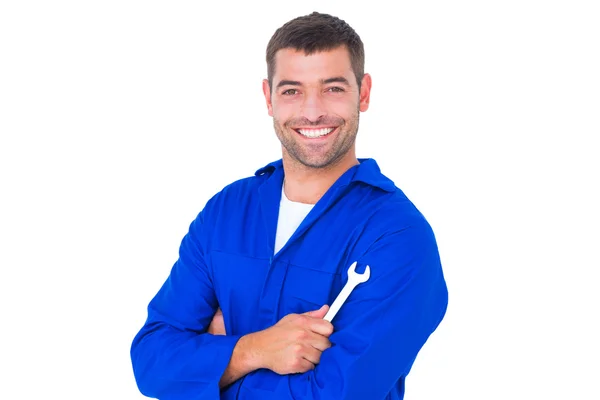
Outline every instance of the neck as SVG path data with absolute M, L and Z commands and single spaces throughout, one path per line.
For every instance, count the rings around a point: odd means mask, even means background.
M 350 152 L 336 163 L 323 168 L 313 168 L 302 165 L 284 154 L 283 160 L 283 164 L 285 176 L 284 187 L 285 195 L 289 200 L 308 204 L 315 204 L 335 182 L 342 175 L 350 168 L 359 164 L 354 152 Z

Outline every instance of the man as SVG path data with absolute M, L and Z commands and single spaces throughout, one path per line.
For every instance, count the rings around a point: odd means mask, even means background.
M 377 399 L 403 399 L 405 379 L 420 349 L 441 321 L 447 307 L 447 292 L 434 235 L 427 221 L 395 184 L 381 173 L 374 159 L 356 159 L 355 145 L 360 113 L 368 110 L 372 78 L 364 72 L 364 49 L 358 34 L 342 20 L 326 14 L 313 13 L 290 21 L 277 30 L 267 46 L 268 79 L 262 82 L 267 108 L 282 146 L 282 159 L 259 169 L 254 176 L 230 184 L 208 201 L 181 242 L 180 255 L 165 283 L 149 304 L 147 321 L 133 341 L 131 355 L 137 385 L 144 395 L 161 399 Z M 356 287 L 331 323 L 323 318 L 348 278 L 348 268 L 356 261 L 358 274 L 369 267 L 370 279 Z

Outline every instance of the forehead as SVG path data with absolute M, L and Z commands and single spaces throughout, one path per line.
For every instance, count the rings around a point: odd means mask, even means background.
M 319 81 L 329 78 L 342 76 L 347 78 L 349 82 L 354 81 L 354 73 L 352 69 L 349 52 L 345 46 L 342 46 L 331 50 L 322 51 L 306 55 L 304 51 L 288 48 L 279 50 L 275 56 L 275 70 L 273 78 L 275 86 L 279 80 L 292 80 L 307 83 Z

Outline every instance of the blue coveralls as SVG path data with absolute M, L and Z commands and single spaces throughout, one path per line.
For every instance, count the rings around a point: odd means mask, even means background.
M 149 305 L 147 321 L 133 340 L 131 354 L 135 378 L 141 392 L 147 396 L 166 400 L 225 399 L 285 400 L 290 399 L 366 400 L 403 399 L 405 379 L 419 351 L 445 315 L 448 297 L 434 233 L 425 218 L 394 183 L 382 174 L 374 159 L 360 159 L 360 164 L 346 171 L 317 203 L 284 247 L 274 256 L 275 235 L 284 173 L 281 159 L 257 171 L 255 176 L 234 182 L 212 197 L 191 225 L 181 244 L 179 256 L 168 278 Z M 238 339 L 243 335 L 268 328 L 288 314 L 315 310 L 324 304 L 331 304 L 347 280 L 347 268 L 358 260 L 357 272 L 361 273 L 366 265 L 370 265 L 371 279 L 356 287 L 333 321 L 332 347 L 324 351 L 316 369 L 302 374 L 280 375 L 265 369 L 254 371 L 221 391 L 218 384 Z M 216 336 L 205 333 L 218 306 L 222 308 L 227 336 Z

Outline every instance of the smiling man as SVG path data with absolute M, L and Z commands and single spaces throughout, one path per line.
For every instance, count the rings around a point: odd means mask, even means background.
M 357 159 L 355 148 L 360 113 L 368 110 L 372 77 L 364 72 L 364 51 L 362 42 L 354 30 L 342 20 L 326 14 L 315 13 L 290 20 L 275 32 L 267 47 L 268 78 L 262 82 L 267 108 L 282 146 L 282 158 L 263 167 L 252 176 L 228 185 L 208 201 L 181 242 L 180 254 L 163 286 L 149 304 L 147 321 L 133 340 L 131 355 L 137 385 L 144 395 L 161 399 L 357 399 L 403 399 L 406 378 L 417 355 L 445 315 L 448 295 L 433 231 L 421 213 L 394 183 L 381 173 L 374 159 Z M 370 279 L 356 287 L 331 323 L 323 318 L 348 279 L 348 269 L 355 261 L 360 269 L 370 268 Z
M 282 145 L 285 176 L 285 192 L 290 200 L 314 205 L 334 181 L 351 167 L 358 164 L 355 149 L 355 141 L 358 130 L 359 112 L 368 110 L 371 81 L 369 74 L 362 74 L 359 82 L 355 76 L 348 47 L 344 45 L 307 54 L 307 50 L 288 47 L 276 42 L 279 38 L 276 34 L 268 51 L 271 62 L 276 67 L 269 79 L 263 81 L 263 89 L 269 113 L 273 118 L 275 131 Z M 272 47 L 283 47 L 272 54 Z

